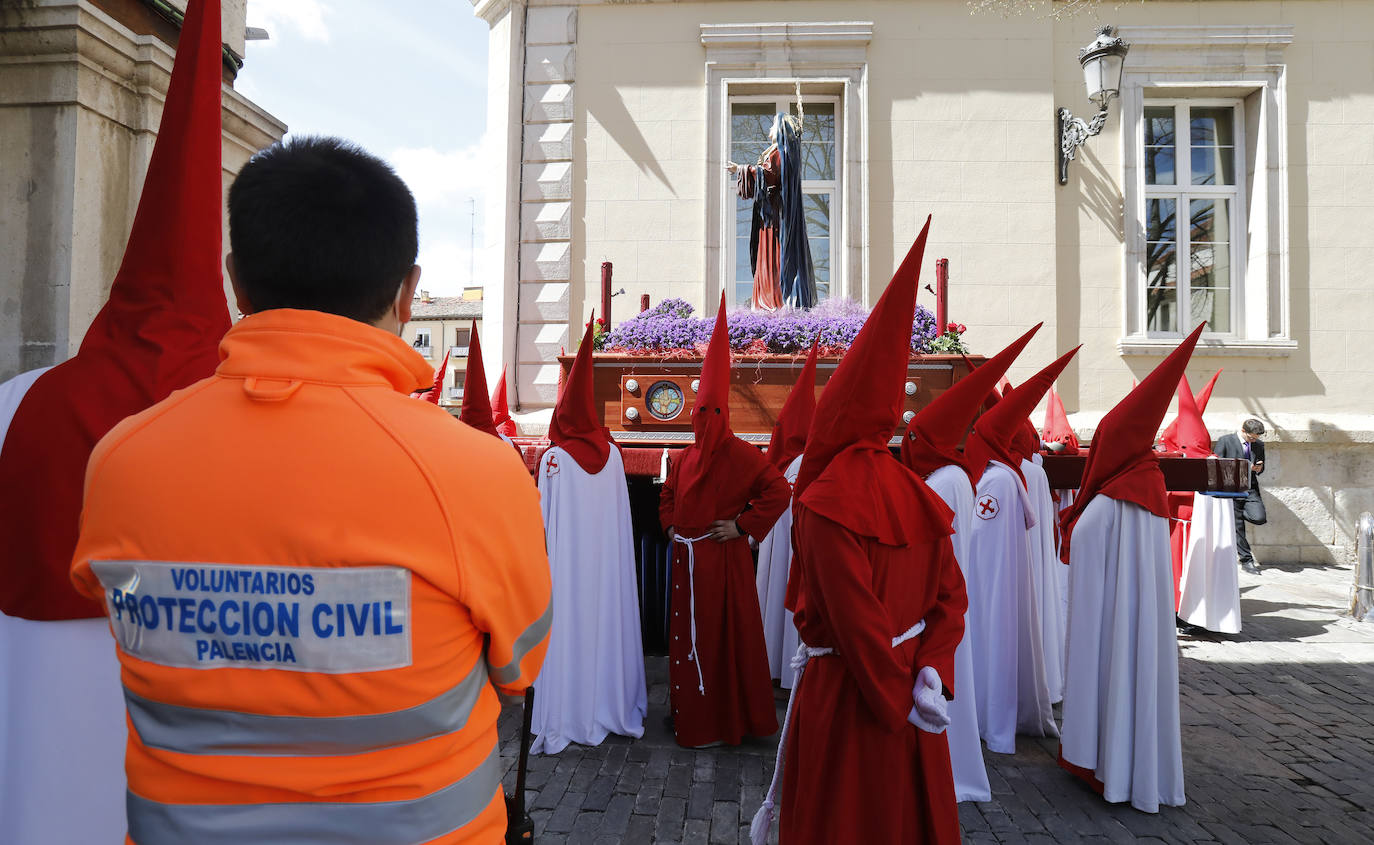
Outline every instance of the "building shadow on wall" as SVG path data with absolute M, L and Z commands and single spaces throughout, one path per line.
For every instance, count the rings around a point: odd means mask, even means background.
M 596 120 L 615 143 L 619 145 L 640 170 L 658 180 L 674 197 L 678 195 L 658 159 L 630 113 L 619 90 L 612 89 L 599 96 L 589 96 L 585 99 L 588 114 Z

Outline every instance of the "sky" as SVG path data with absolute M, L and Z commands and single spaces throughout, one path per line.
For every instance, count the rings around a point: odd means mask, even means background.
M 488 26 L 473 14 L 471 0 L 247 0 L 247 25 L 267 29 L 269 40 L 247 42 L 245 64 L 235 83 L 238 91 L 287 125 L 289 134 L 327 134 L 349 138 L 392 164 L 414 193 L 419 210 L 421 287 L 437 295 L 455 295 L 482 278 L 481 250 L 470 265 L 473 223 L 476 244 L 481 244 L 485 181 L 496 172 L 497 162 L 485 150 Z

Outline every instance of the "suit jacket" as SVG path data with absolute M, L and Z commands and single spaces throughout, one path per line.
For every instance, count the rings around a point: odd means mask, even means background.
M 1214 448 L 1214 452 L 1218 458 L 1245 458 L 1244 445 L 1238 433 L 1230 433 L 1218 438 Z M 1250 460 L 1251 464 L 1262 463 L 1265 459 L 1265 444 L 1261 441 L 1257 441 L 1251 444 L 1251 453 Z M 1259 489 L 1258 475 L 1262 474 L 1263 468 L 1258 472 L 1252 472 L 1251 479 L 1251 489 Z

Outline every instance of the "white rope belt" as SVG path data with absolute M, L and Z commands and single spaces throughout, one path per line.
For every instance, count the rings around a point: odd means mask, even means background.
M 754 845 L 764 845 L 774 817 L 774 809 L 785 763 L 785 750 L 790 731 L 794 701 L 802 680 L 805 668 L 810 659 L 835 654 L 835 649 L 828 647 L 812 647 L 801 641 L 790 665 L 796 672 L 789 698 L 779 741 L 772 779 L 761 806 L 754 816 L 751 825 L 751 840 Z M 891 645 L 895 648 L 921 634 L 927 624 L 923 618 L 901 634 L 892 638 Z
M 688 557 L 690 624 L 690 642 L 691 646 L 690 657 L 695 666 L 699 681 L 699 693 L 704 695 L 704 679 L 697 647 L 697 623 L 695 611 L 694 570 L 695 559 L 694 554 L 694 543 L 711 538 L 710 534 L 703 535 L 693 538 L 687 538 L 674 534 L 673 541 L 686 545 Z

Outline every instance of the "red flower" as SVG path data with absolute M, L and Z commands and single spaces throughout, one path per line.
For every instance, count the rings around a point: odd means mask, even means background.
M 948 322 L 945 328 L 945 331 L 955 333 L 962 331 L 962 327 L 957 323 L 953 322 Z
M 604 318 L 596 318 L 596 322 L 599 327 L 604 327 L 605 323 Z

